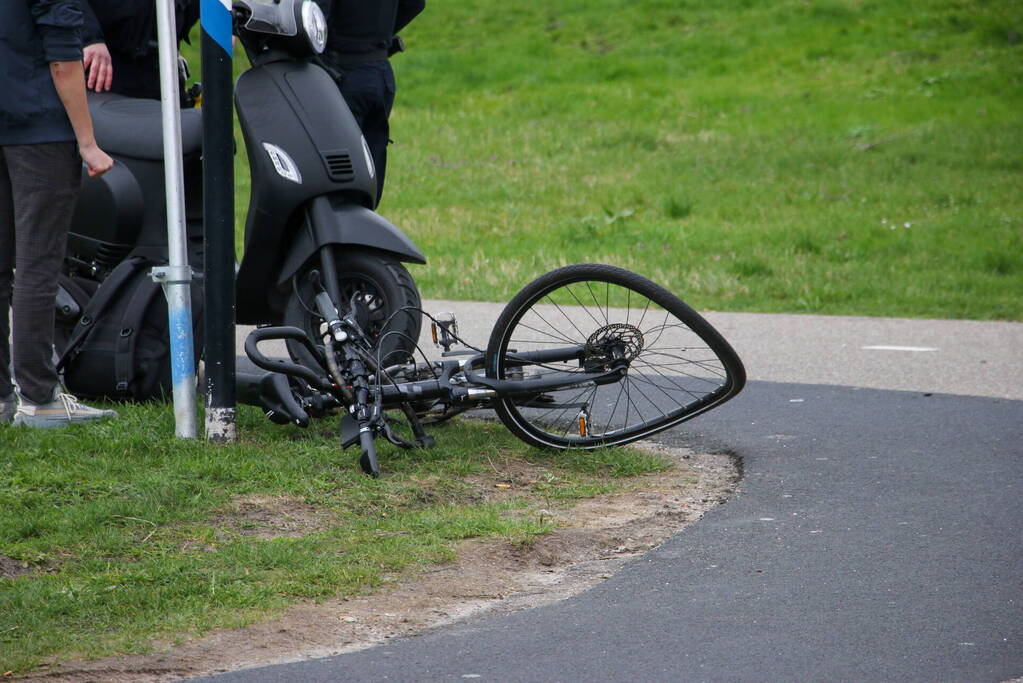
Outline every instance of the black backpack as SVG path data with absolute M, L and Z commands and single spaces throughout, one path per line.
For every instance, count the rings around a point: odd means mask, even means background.
M 161 286 L 150 278 L 152 266 L 165 265 L 143 256 L 132 256 L 119 263 L 97 287 L 93 281 L 61 276 L 55 339 L 55 348 L 59 358 L 56 368 L 63 373 L 64 386 L 78 397 L 126 401 L 159 400 L 172 395 L 172 388 L 167 305 Z M 191 298 L 194 350 L 197 360 L 202 347 L 202 279 L 193 276 Z

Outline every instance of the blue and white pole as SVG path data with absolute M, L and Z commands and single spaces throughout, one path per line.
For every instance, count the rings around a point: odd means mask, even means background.
M 195 391 L 196 383 L 190 289 L 192 274 L 187 259 L 187 241 L 184 214 L 184 201 L 177 57 L 176 21 L 172 0 L 157 0 L 157 20 L 162 110 L 162 123 L 167 209 L 168 253 L 169 266 L 153 269 L 152 278 L 162 284 L 168 303 L 170 345 L 176 437 L 195 438 L 197 430 Z
M 212 39 L 230 59 L 232 55 L 232 25 L 231 4 L 230 0 L 200 0 L 200 20 L 202 31 Z
M 212 441 L 232 441 L 236 439 L 235 294 L 233 127 L 232 21 L 230 0 L 200 0 L 203 98 L 203 218 L 205 230 L 205 292 L 204 297 L 206 393 L 206 438 Z

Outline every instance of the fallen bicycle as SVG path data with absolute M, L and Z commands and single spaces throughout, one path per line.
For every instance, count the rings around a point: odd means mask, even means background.
M 405 449 L 435 445 L 423 427 L 469 410 L 491 408 L 514 435 L 535 447 L 559 449 L 589 449 L 626 444 L 668 429 L 718 406 L 740 393 L 745 383 L 745 367 L 731 346 L 707 321 L 672 293 L 636 273 L 603 264 L 576 264 L 553 270 L 525 286 L 507 305 L 494 325 L 486 350 L 474 349 L 459 337 L 453 316 L 435 317 L 417 309 L 395 311 L 394 315 L 422 314 L 432 320 L 434 342 L 444 349 L 440 360 L 417 359 L 408 351 L 391 351 L 388 358 L 379 356 L 384 337 L 403 333 L 384 330 L 375 340 L 365 333 L 366 307 L 356 290 L 346 302 L 335 301 L 313 272 L 313 300 L 303 304 L 321 320 L 319 339 L 296 327 L 264 327 L 253 330 L 244 344 L 251 362 L 268 372 L 259 383 L 257 402 L 274 422 L 308 426 L 310 419 L 339 414 L 341 447 L 361 446 L 360 467 L 374 477 L 381 473 L 374 442 L 379 436 Z M 269 358 L 258 349 L 260 342 L 286 340 L 293 359 L 301 358 L 305 364 Z M 417 350 L 417 340 L 405 339 L 400 347 Z M 467 348 L 451 350 L 456 343 Z

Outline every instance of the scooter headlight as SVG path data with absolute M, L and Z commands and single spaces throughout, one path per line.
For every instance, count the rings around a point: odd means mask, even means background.
M 322 53 L 325 48 L 327 33 L 327 23 L 321 8 L 311 0 L 304 0 L 301 7 L 301 15 L 302 27 L 311 48 L 317 54 Z
M 302 182 L 301 174 L 297 165 L 291 157 L 281 148 L 265 141 L 262 146 L 267 153 L 277 173 L 283 178 L 300 185 Z

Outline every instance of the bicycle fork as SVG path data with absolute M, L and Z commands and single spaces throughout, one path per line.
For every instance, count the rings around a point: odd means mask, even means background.
M 328 370 L 347 397 L 351 400 L 349 407 L 351 417 L 356 423 L 361 451 L 359 462 L 363 471 L 375 478 L 381 474 L 375 446 L 374 424 L 379 420 L 380 402 L 375 400 L 371 408 L 370 397 L 369 370 L 349 340 L 352 334 L 362 334 L 353 320 L 342 320 L 331 296 L 327 291 L 322 290 L 314 297 L 318 311 L 327 325 L 329 338 L 326 344 Z M 344 354 L 345 373 L 337 366 L 334 356 L 334 343 L 340 343 Z M 351 442 L 344 434 L 344 425 L 342 425 L 342 447 Z M 351 380 L 351 385 L 346 387 L 346 377 Z

